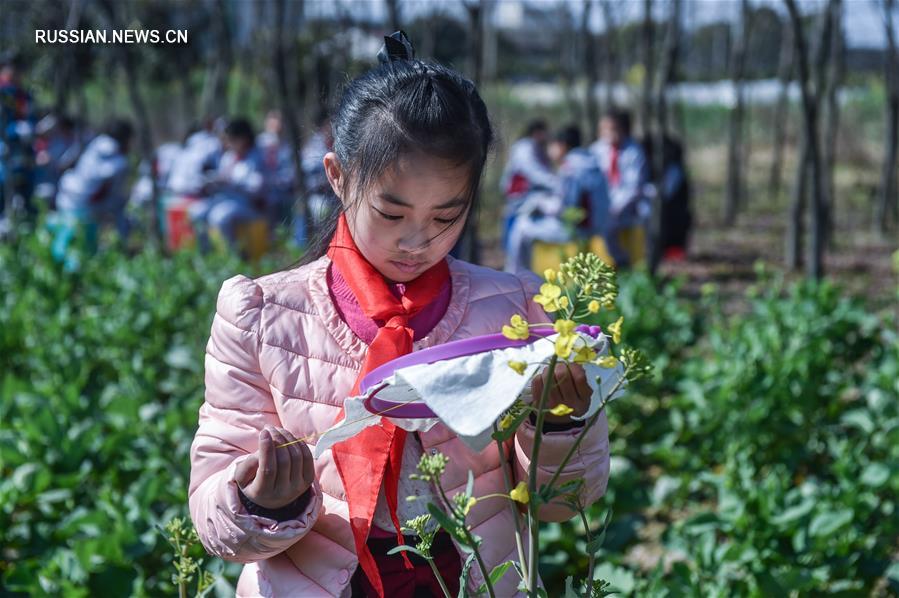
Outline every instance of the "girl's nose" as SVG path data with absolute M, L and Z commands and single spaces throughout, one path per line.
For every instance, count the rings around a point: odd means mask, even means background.
M 403 232 L 397 243 L 397 249 L 402 252 L 413 253 L 425 249 L 428 245 L 430 241 L 426 231 L 420 227 L 412 226 Z

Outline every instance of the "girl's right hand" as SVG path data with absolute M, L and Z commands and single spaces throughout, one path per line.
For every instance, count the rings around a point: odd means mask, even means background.
M 239 464 L 236 470 L 235 478 L 245 496 L 259 506 L 269 509 L 276 509 L 286 506 L 305 493 L 312 484 L 314 477 L 314 461 L 310 450 L 305 442 L 299 442 L 280 448 L 275 447 L 297 440 L 290 432 L 284 429 L 267 426 L 259 434 L 259 447 L 257 452 Z

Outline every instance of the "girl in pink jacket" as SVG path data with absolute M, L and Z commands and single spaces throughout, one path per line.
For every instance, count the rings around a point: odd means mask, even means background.
M 313 460 L 309 445 L 343 415 L 342 402 L 355 394 L 362 374 L 403 353 L 498 330 L 517 312 L 532 322 L 549 321 L 532 299 L 539 287 L 537 277 L 496 272 L 448 257 L 470 214 L 493 136 L 485 105 L 473 85 L 454 71 L 414 59 L 411 44 L 399 31 L 386 39 L 378 67 L 349 83 L 333 119 L 334 151 L 323 157 L 326 174 L 344 209 L 321 233 L 302 265 L 253 280 L 238 275 L 223 283 L 206 351 L 205 398 L 191 452 L 190 513 L 206 550 L 224 559 L 246 563 L 236 589 L 238 596 L 424 596 L 441 594 L 429 566 L 420 558 L 385 555 L 401 541 L 414 546 L 417 538 L 402 534 L 402 523 L 426 512 L 426 500 L 406 501 L 405 496 L 433 494 L 425 482 L 409 479 L 422 455 L 440 452 L 450 458 L 441 482 L 450 495 L 464 487 L 471 469 L 477 496 L 505 492 L 504 467 L 516 481 L 526 480 L 535 429 L 527 420 L 507 443 L 504 463 L 495 444 L 476 454 L 443 425 L 410 435 L 385 421 Z M 516 521 L 504 500 L 483 500 L 472 507 L 467 518 L 473 532 L 484 539 L 481 550 L 487 570 L 518 555 L 512 531 Z M 609 472 L 607 426 L 603 415 L 559 477 L 559 483 L 584 477 L 582 502 L 589 505 L 604 493 Z M 579 432 L 569 416 L 548 416 L 537 473 L 548 482 Z M 591 394 L 582 369 L 560 367 L 550 406 L 563 402 L 584 414 Z M 431 552 L 451 591 L 457 592 L 461 568 L 458 547 L 443 531 L 436 536 Z M 561 521 L 573 515 L 565 506 L 550 504 L 541 507 L 541 519 Z M 499 597 L 516 594 L 517 579 L 507 573 L 495 587 Z M 473 567 L 466 582 L 472 591 L 485 582 L 479 568 Z

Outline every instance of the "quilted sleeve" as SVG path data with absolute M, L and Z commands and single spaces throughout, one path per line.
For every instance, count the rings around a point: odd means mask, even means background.
M 240 499 L 235 474 L 237 465 L 257 450 L 259 431 L 266 425 L 281 426 L 267 381 L 261 373 L 258 359 L 260 344 L 259 328 L 262 303 L 262 289 L 254 282 L 242 275 L 226 280 L 221 288 L 205 356 L 205 400 L 199 411 L 199 425 L 191 449 L 191 474 L 189 490 L 190 513 L 202 543 L 210 553 L 225 559 L 247 563 L 272 557 L 282 552 L 305 535 L 313 526 L 321 510 L 322 496 L 317 480 L 311 488 L 312 496 L 304 510 L 294 519 L 281 522 L 248 513 Z

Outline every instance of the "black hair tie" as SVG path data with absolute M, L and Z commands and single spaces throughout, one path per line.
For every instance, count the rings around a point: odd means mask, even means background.
M 399 60 L 414 60 L 415 56 L 415 52 L 412 44 L 405 32 L 401 30 L 384 37 L 385 42 L 377 56 L 379 63 L 384 64 Z

